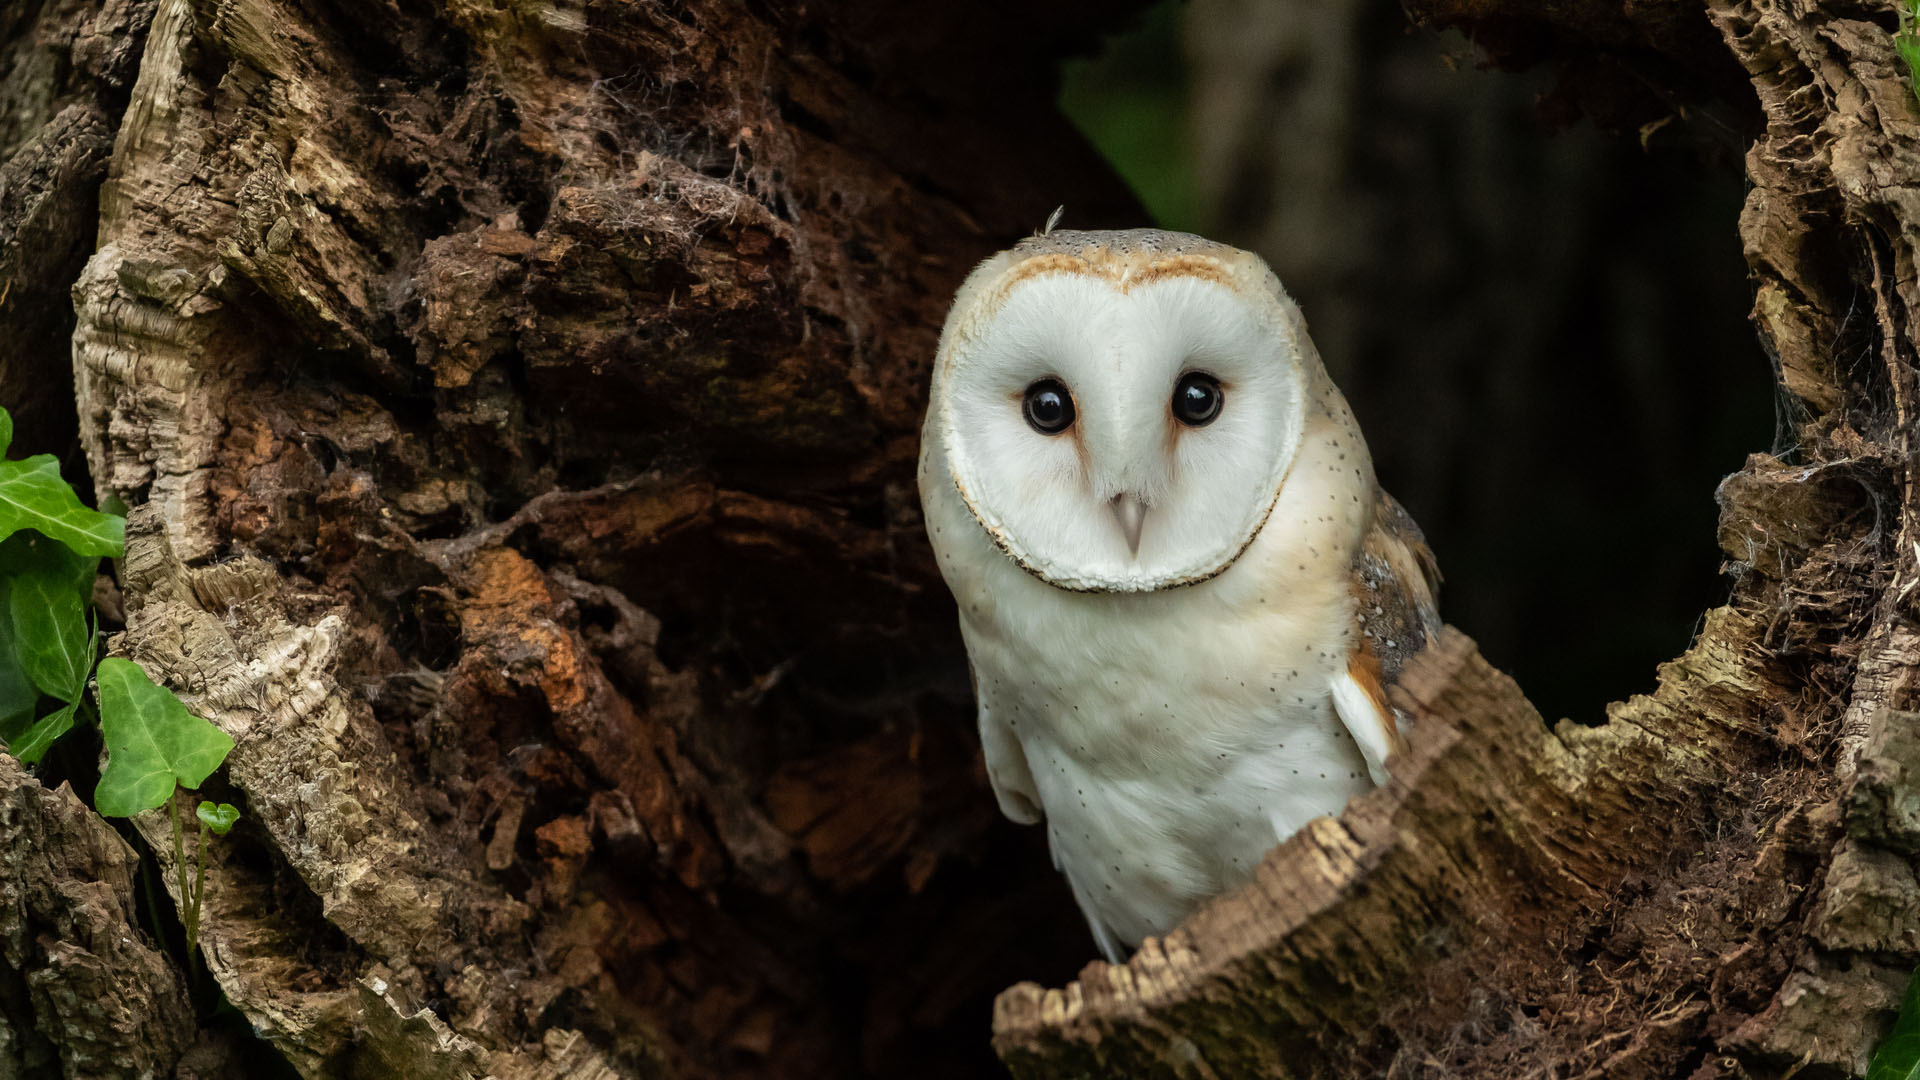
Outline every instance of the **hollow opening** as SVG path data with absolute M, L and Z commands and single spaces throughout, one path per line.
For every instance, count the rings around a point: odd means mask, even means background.
M 1608 704 L 1654 688 L 1656 667 L 1686 650 L 1704 612 L 1728 599 L 1716 538 L 1718 482 L 1777 439 L 1775 380 L 1747 316 L 1753 299 L 1736 227 L 1745 191 L 1736 135 L 1716 116 L 1673 117 L 1621 134 L 1569 117 L 1551 72 L 1493 72 L 1464 36 L 1411 30 L 1399 8 L 1347 3 L 1304 5 L 1159 2 L 1092 56 L 1064 64 L 1061 107 L 1128 183 L 1159 226 L 1205 235 L 1262 254 L 1302 307 L 1319 351 L 1361 420 L 1381 482 L 1420 522 L 1446 576 L 1440 611 L 1515 679 L 1545 716 L 1600 724 Z M 1025 977 L 1064 986 L 1038 969 Z
M 1601 722 L 1605 704 L 1652 688 L 1655 668 L 1687 647 L 1701 613 L 1728 596 L 1715 540 L 1715 484 L 1775 437 L 1773 378 L 1747 318 L 1751 300 L 1736 225 L 1745 186 L 1734 139 L 1721 119 L 1695 112 L 1650 123 L 1635 136 L 1566 120 L 1552 73 L 1488 71 L 1480 49 L 1460 35 L 1410 30 L 1397 6 L 1158 3 L 1093 56 L 1065 65 L 1061 105 L 1165 227 L 1204 234 L 1263 255 L 1298 302 L 1330 371 L 1360 416 L 1381 482 L 1422 525 L 1446 577 L 1440 611 L 1517 679 L 1546 717 Z

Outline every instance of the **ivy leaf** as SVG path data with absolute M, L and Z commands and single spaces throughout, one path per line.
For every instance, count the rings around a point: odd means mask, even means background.
M 55 457 L 45 454 L 17 461 L 0 461 L 0 539 L 28 527 L 64 544 L 79 554 L 118 557 L 124 550 L 124 519 L 83 507 L 71 486 L 60 475 Z
M 5 575 L 0 575 L 0 739 L 10 744 L 23 735 L 33 721 L 39 693 L 20 664 L 15 651 L 13 629 L 6 602 L 11 590 Z
M 13 433 L 13 423 L 9 412 L 3 408 L 0 408 L 0 455 L 4 455 L 6 451 L 10 446 Z
M 30 766 L 36 764 L 54 742 L 72 728 L 78 704 L 70 703 L 37 721 L 19 738 L 9 744 L 8 751 L 22 763 Z
M 25 622 L 53 619 L 55 640 L 69 640 L 75 626 L 70 619 L 62 620 L 51 614 L 54 609 L 68 613 L 89 605 L 100 557 L 80 555 L 34 531 L 22 531 L 0 542 L 0 740 L 23 762 L 31 765 L 44 755 L 46 747 L 73 727 L 74 709 L 62 709 L 35 722 L 35 712 L 42 692 L 22 661 L 12 608 L 15 581 L 25 576 L 37 579 L 37 589 L 51 588 L 56 599 L 46 612 L 36 612 Z M 79 702 L 96 647 L 97 634 L 83 630 L 87 658 L 61 687 L 47 687 L 51 695 L 68 702 Z M 45 629 L 34 634 L 45 643 Z
M 99 556 L 78 554 L 62 543 L 55 542 L 33 531 L 21 531 L 0 542 L 0 577 L 10 577 L 23 574 L 36 573 L 55 578 L 71 586 L 85 606 L 91 606 L 92 594 L 100 560 Z
M 96 676 L 101 728 L 109 759 L 95 790 L 95 809 L 104 816 L 126 817 L 163 805 L 177 786 L 194 790 L 219 766 L 233 747 L 233 739 L 209 722 L 192 714 L 170 691 L 153 683 L 138 664 L 118 657 L 101 660 Z
M 237 821 L 240 814 L 236 807 L 228 803 L 215 804 L 209 801 L 201 801 L 196 808 L 196 818 L 216 836 L 225 836 Z
M 1893 41 L 1896 51 L 1905 63 L 1908 72 L 1909 82 L 1914 89 L 1916 96 L 1920 96 L 1920 37 L 1911 31 L 1905 31 L 1894 35 Z M 1912 16 L 1908 15 L 1905 21 L 1910 21 Z
M 1866 1074 L 1867 1080 L 1920 1080 L 1920 976 L 1909 983 L 1896 1021 L 1891 1031 L 1875 1052 Z
M 32 572 L 12 576 L 8 603 L 14 631 L 14 646 L 19 664 L 41 691 L 64 702 L 76 702 L 82 697 L 90 664 L 90 637 L 81 598 L 70 582 L 50 573 Z

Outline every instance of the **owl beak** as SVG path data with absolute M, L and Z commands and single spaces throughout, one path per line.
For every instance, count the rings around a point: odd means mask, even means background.
M 1137 557 L 1146 508 L 1143 503 L 1133 495 L 1123 493 L 1112 498 L 1108 504 L 1127 542 L 1131 554 Z

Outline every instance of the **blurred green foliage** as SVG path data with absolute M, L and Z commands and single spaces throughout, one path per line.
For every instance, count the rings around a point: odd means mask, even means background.
M 1098 56 L 1071 60 L 1064 64 L 1059 106 L 1128 183 L 1159 226 L 1180 231 L 1205 231 L 1206 214 L 1184 152 L 1187 135 L 1188 64 L 1181 48 L 1181 23 L 1185 6 L 1178 0 L 1163 0 L 1141 14 L 1127 30 L 1106 39 Z M 1064 225 L 1074 227 L 1073 208 L 1069 203 Z
M 1920 974 L 1910 981 L 1893 1028 L 1874 1054 L 1867 1073 L 1867 1080 L 1915 1080 L 1920 1077 Z

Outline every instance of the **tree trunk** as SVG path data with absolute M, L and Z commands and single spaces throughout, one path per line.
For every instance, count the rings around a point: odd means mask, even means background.
M 1895 57 L 1891 7 L 1711 0 L 1705 16 L 1683 5 L 1536 5 L 1419 0 L 1415 18 L 1464 28 L 1504 63 L 1555 58 L 1563 67 L 1559 102 L 1629 131 L 1670 114 L 1689 120 L 1708 94 L 1740 105 L 1743 70 L 1766 122 L 1745 160 L 1752 186 L 1739 226 L 1757 292 L 1753 317 L 1777 375 L 1793 436 L 1789 455 L 1756 454 L 1720 487 L 1720 543 L 1739 581 L 1729 605 L 1708 613 L 1692 648 L 1662 669 L 1656 692 L 1610 707 L 1605 725 L 1546 727 L 1516 688 L 1452 631 L 1418 660 L 1396 695 L 1418 724 L 1394 783 L 1302 832 L 1270 856 L 1252 887 L 1219 900 L 1120 968 L 1095 962 L 1064 990 L 1018 985 L 998 1000 L 995 1042 L 1016 1076 L 1760 1077 L 1861 1075 L 1920 956 L 1919 702 L 1915 697 L 1914 586 L 1920 579 L 1912 472 L 1916 281 L 1920 116 L 1909 74 Z
M 1053 59 L 1120 17 L 1106 5 L 664 4 L 445 5 L 396 0 L 38 0 L 0 15 L 0 389 L 32 449 L 62 448 L 68 355 L 95 488 L 130 507 L 123 632 L 112 642 L 238 740 L 213 793 L 243 805 L 243 825 L 209 848 L 204 963 L 245 1024 L 224 1025 L 167 955 L 171 903 L 140 898 L 136 852 L 173 879 L 165 818 L 151 814 L 119 843 L 53 781 L 11 774 L 0 818 L 0 1075 L 253 1077 L 267 1054 L 305 1077 L 977 1076 L 990 1069 L 985 1000 L 1014 979 L 1079 963 L 1086 941 L 1035 836 L 1000 824 L 980 773 L 954 619 L 920 534 L 911 470 L 925 374 L 948 296 L 974 260 L 1035 227 L 1062 200 L 1079 226 L 1135 223 L 1138 210 L 1051 108 Z M 1741 583 L 1651 695 L 1613 707 L 1605 726 L 1548 728 L 1457 633 L 1427 652 L 1397 692 L 1419 723 L 1395 783 L 1277 849 L 1255 882 L 1119 968 L 1095 963 L 1063 991 L 1017 985 L 995 1006 L 993 1046 L 1019 1076 L 1761 1076 L 1859 1073 L 1920 953 L 1919 821 L 1911 479 L 1918 109 L 1890 44 L 1891 9 L 1718 0 L 1699 8 L 1418 2 L 1418 18 L 1469 27 L 1505 61 L 1561 60 L 1567 101 L 1627 128 L 1711 98 L 1766 112 L 1741 229 L 1759 291 L 1754 314 L 1797 425 L 1792 456 L 1756 456 L 1721 488 L 1721 539 Z
M 1065 192 L 1086 226 L 1137 221 L 1134 202 L 1052 107 L 1056 58 L 1123 14 L 1094 3 L 910 11 L 891 4 L 438 4 L 399 0 L 41 0 L 0 13 L 0 379 L 29 449 L 56 448 L 74 432 L 63 370 L 71 354 L 81 437 L 98 494 L 130 506 L 120 654 L 133 657 L 239 742 L 209 792 L 242 805 L 242 826 L 210 847 L 202 941 L 207 969 L 245 1024 L 226 1023 L 156 951 L 121 849 L 73 816 L 57 767 L 7 804 L 0 854 L 13 918 L 0 920 L 11 979 L 0 984 L 0 1075 L 252 1077 L 267 1054 L 309 1077 L 970 1076 L 994 1068 L 986 1035 L 992 994 L 1049 956 L 1066 972 L 1084 940 L 1035 839 L 1000 824 L 979 768 L 956 627 L 919 527 L 912 469 L 926 375 L 949 297 L 973 262 L 1043 222 Z M 154 813 L 130 833 L 173 885 L 167 819 Z M 50 864 L 32 848 L 73 835 L 104 849 Z M 126 1015 L 82 1024 L 71 1006 L 92 998 Z M 62 882 L 100 876 L 80 915 Z

